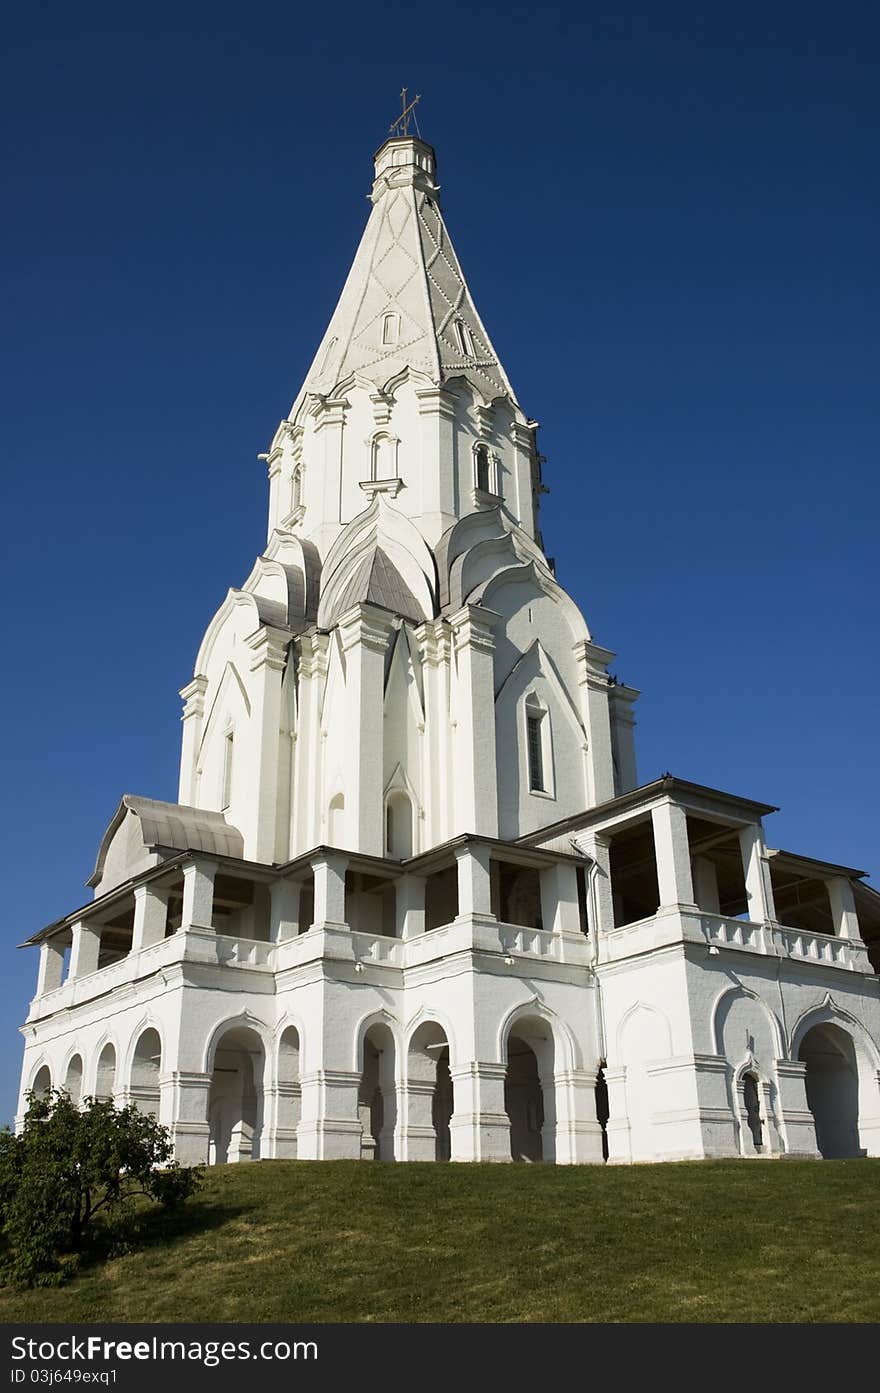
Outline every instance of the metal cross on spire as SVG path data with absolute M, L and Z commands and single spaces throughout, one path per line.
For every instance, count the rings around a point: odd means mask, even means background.
M 400 93 L 402 112 L 389 126 L 389 132 L 391 136 L 400 137 L 408 137 L 410 121 L 414 123 L 417 134 L 421 136 L 415 111 L 415 107 L 420 100 L 420 95 L 416 95 L 414 99 L 407 104 L 407 88 L 403 87 Z

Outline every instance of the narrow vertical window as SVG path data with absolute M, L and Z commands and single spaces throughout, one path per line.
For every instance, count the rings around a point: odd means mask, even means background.
M 337 343 L 337 338 L 333 336 L 328 343 L 321 362 L 319 372 L 324 373 L 328 369 L 331 356 Z
M 395 345 L 399 341 L 400 317 L 397 313 L 386 313 L 383 318 L 382 335 L 382 345 Z
M 225 811 L 230 806 L 232 789 L 234 741 L 234 731 L 230 731 L 225 735 L 224 746 L 223 775 L 222 786 L 221 810 Z
M 462 319 L 455 319 L 455 331 L 460 351 L 465 357 L 475 357 L 472 337 L 469 329 Z
M 746 1115 L 747 1125 L 751 1134 L 754 1150 L 759 1153 L 763 1150 L 763 1132 L 758 1085 L 758 1081 L 753 1074 L 747 1073 L 743 1079 L 743 1092 Z
M 542 739 L 542 725 L 543 717 L 536 715 L 527 715 L 527 735 L 529 782 L 530 790 L 541 792 L 545 791 Z
M 390 856 L 394 855 L 394 812 L 390 801 L 386 806 L 386 854 Z
M 475 483 L 478 490 L 487 493 L 493 492 L 491 485 L 491 472 L 489 450 L 485 444 L 479 444 L 475 450 Z

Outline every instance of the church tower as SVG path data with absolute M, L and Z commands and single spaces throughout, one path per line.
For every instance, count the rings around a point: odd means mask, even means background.
M 125 794 L 102 839 L 90 884 L 95 896 L 28 939 L 41 952 L 37 988 L 25 1024 L 20 1119 L 30 1093 L 52 1088 L 136 1104 L 168 1125 L 181 1162 L 281 1158 L 611 1163 L 719 1156 L 880 1154 L 879 898 L 858 871 L 767 847 L 762 820 L 773 807 L 666 775 L 637 787 L 633 734 L 635 692 L 607 674 L 613 653 L 594 642 L 578 606 L 556 582 L 540 533 L 541 464 L 534 421 L 524 413 L 479 314 L 443 221 L 433 148 L 405 134 L 385 141 L 376 156 L 370 220 L 305 382 L 267 450 L 269 508 L 266 548 L 209 622 L 184 698 L 178 803 Z
M 207 630 L 185 705 L 179 802 L 223 813 L 242 832 L 246 856 L 257 861 L 284 861 L 323 841 L 373 855 L 418 853 L 465 832 L 513 839 L 635 786 L 631 689 L 611 683 L 605 670 L 612 654 L 593 643 L 582 615 L 554 579 L 537 524 L 541 482 L 535 423 L 522 411 L 472 298 L 443 220 L 433 148 L 417 138 L 388 139 L 376 154 L 371 213 L 345 286 L 306 379 L 268 451 L 269 521 L 267 548 L 241 590 L 232 590 Z

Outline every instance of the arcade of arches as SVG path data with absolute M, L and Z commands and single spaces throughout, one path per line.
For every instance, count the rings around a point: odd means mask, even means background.
M 356 1105 L 363 1159 L 449 1161 L 455 1094 L 447 1035 L 435 1020 L 421 1023 L 411 1037 L 404 1060 L 399 1060 L 395 1035 L 385 1021 L 372 1022 L 364 1033 L 360 1050 L 360 1077 Z M 300 1071 L 301 1042 L 297 1029 L 289 1024 L 280 1035 L 273 1067 L 258 1031 L 247 1025 L 233 1024 L 220 1031 L 209 1052 L 208 1160 L 211 1165 L 259 1158 L 262 1154 L 295 1159 L 302 1106 Z M 805 1031 L 796 1055 L 805 1068 L 806 1100 L 814 1121 L 817 1149 L 824 1159 L 864 1156 L 859 1130 L 861 1078 L 859 1048 L 852 1034 L 841 1024 L 825 1020 Z M 532 1163 L 555 1159 L 557 1066 L 553 1032 L 547 1021 L 535 1017 L 517 1020 L 509 1032 L 505 1049 L 504 1106 L 510 1126 L 511 1160 Z M 159 1034 L 153 1027 L 142 1030 L 132 1051 L 128 1087 L 122 1086 L 116 1047 L 107 1041 L 99 1052 L 94 1080 L 94 1097 L 132 1102 L 149 1114 L 160 1116 L 162 1049 Z M 750 1070 L 739 1078 L 745 1155 L 768 1154 L 768 1087 Z M 81 1051 L 72 1053 L 58 1082 L 77 1103 L 84 1097 L 84 1065 Z M 601 1068 L 595 1086 L 596 1114 L 603 1136 L 603 1156 L 607 1159 L 608 1092 Z M 40 1064 L 30 1087 L 42 1096 L 54 1085 L 49 1066 Z

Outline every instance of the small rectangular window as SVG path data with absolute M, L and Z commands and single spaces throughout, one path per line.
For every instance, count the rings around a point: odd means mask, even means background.
M 542 716 L 527 716 L 527 732 L 529 779 L 529 784 L 532 791 L 545 791 L 544 780 L 542 737 Z

